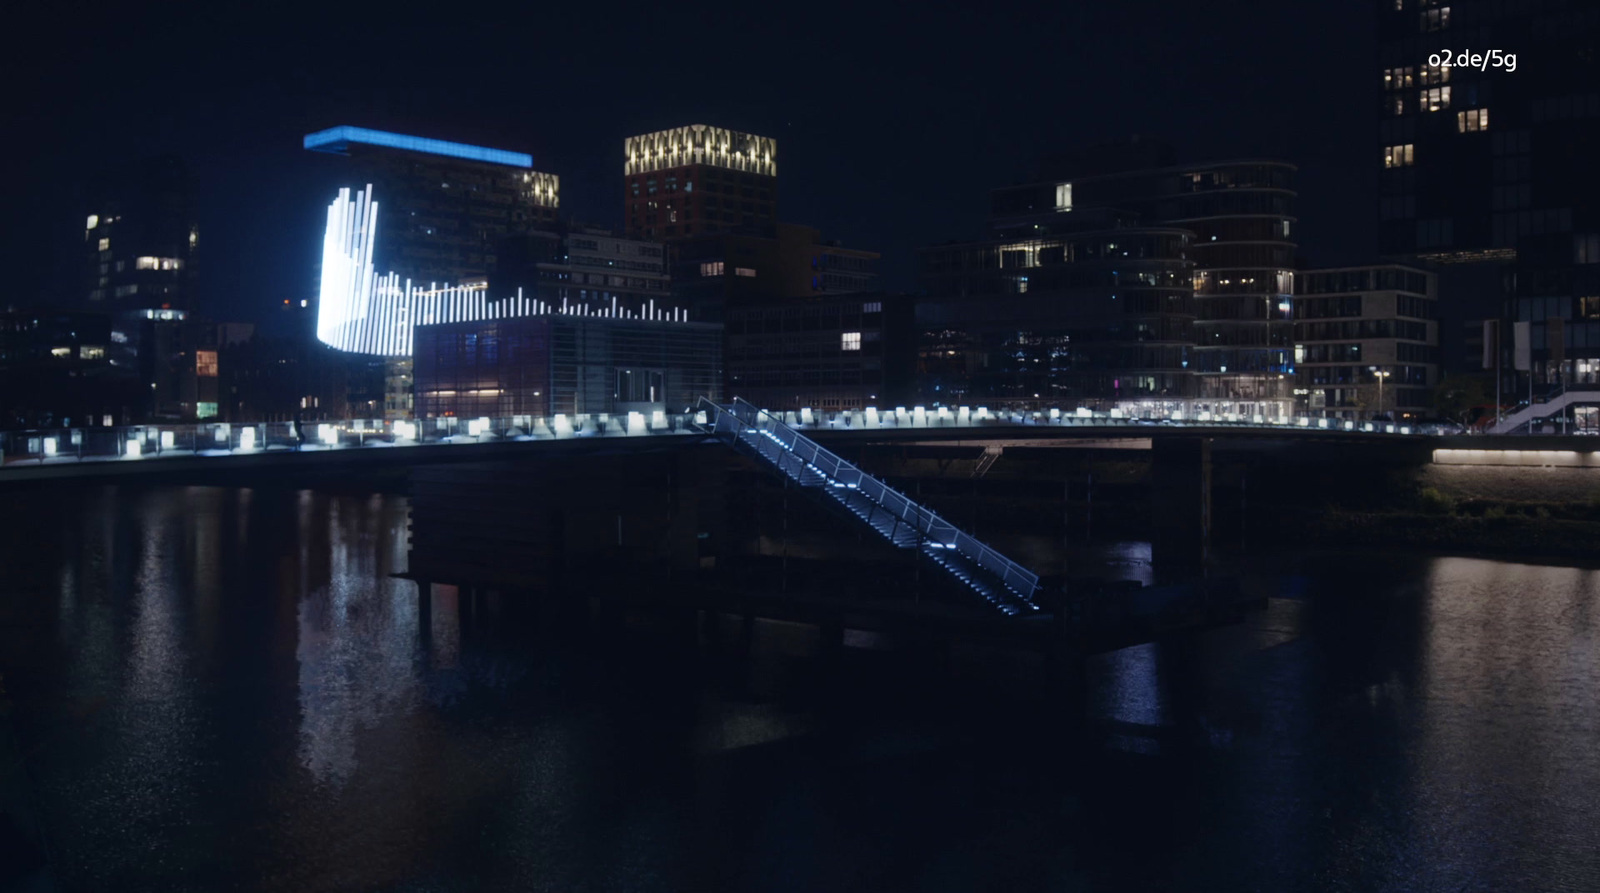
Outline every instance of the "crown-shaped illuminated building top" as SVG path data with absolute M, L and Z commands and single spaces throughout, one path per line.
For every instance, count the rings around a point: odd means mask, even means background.
M 625 175 L 699 164 L 776 177 L 777 146 L 775 139 L 706 125 L 696 124 L 625 138 Z

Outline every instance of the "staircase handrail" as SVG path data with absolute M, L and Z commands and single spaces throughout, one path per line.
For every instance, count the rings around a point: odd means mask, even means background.
M 826 477 L 855 489 L 918 531 L 931 541 L 953 549 L 1003 580 L 1007 586 L 1031 604 L 1033 595 L 1038 587 L 1038 576 L 960 529 L 930 510 L 916 503 L 789 426 L 776 416 L 740 398 L 727 407 L 702 397 L 699 405 L 706 410 L 710 426 L 715 433 L 730 432 L 736 437 L 741 427 L 760 431 L 773 436 L 786 447 L 786 456 L 794 456 L 796 461 L 814 466 Z

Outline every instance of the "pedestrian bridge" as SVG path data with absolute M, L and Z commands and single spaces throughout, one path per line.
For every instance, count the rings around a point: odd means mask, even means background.
M 296 424 L 292 422 L 165 424 L 113 427 L 87 427 L 0 432 L 0 468 L 8 469 L 89 462 L 143 462 L 162 459 L 233 456 L 285 451 L 300 453 L 445 445 L 470 446 L 489 443 L 705 435 L 706 411 L 700 409 L 686 413 L 566 414 L 468 419 L 451 417 L 415 421 L 360 419 Z M 1088 410 L 994 410 L 961 406 L 882 410 L 823 411 L 808 409 L 771 414 L 794 430 L 824 432 L 892 432 L 1015 429 L 1088 429 L 1144 437 L 1152 427 L 1262 431 L 1316 431 L 1419 436 L 1436 433 L 1429 429 L 1387 422 L 1354 422 L 1302 417 L 1279 423 L 1202 414 L 1192 419 L 1152 419 Z

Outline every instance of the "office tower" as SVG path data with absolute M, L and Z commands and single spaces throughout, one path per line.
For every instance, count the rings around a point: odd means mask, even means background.
M 377 202 L 376 235 L 370 254 L 377 268 L 424 287 L 461 284 L 487 276 L 494 268 L 496 247 L 507 235 L 555 226 L 559 205 L 559 182 L 556 175 L 532 171 L 532 157 L 523 153 L 342 125 L 305 136 L 304 149 L 338 156 L 333 171 L 340 188 L 366 192 Z
M 1295 321 L 1295 361 L 1297 393 L 1312 416 L 1353 419 L 1385 415 L 1395 417 L 1427 415 L 1433 403 L 1432 387 L 1439 382 L 1436 276 L 1421 269 L 1398 264 L 1300 271 L 1296 276 Z
M 1600 373 L 1600 241 L 1600 178 L 1594 175 L 1595 158 L 1600 157 L 1600 6 L 1577 0 L 1378 0 L 1379 59 L 1370 75 L 1378 113 L 1378 142 L 1370 162 L 1381 167 L 1378 218 L 1380 252 L 1389 257 L 1432 264 L 1439 276 L 1441 330 L 1446 369 L 1482 368 L 1482 352 L 1467 345 L 1482 331 L 1481 320 L 1499 318 L 1533 323 L 1532 372 L 1540 382 L 1594 381 Z M 1506 338 L 1502 367 L 1512 369 L 1510 338 Z
M 1175 164 L 1172 151 L 1161 144 L 1138 140 L 1052 159 L 1041 166 L 1039 182 L 993 191 L 989 229 L 996 238 L 1010 240 L 1045 238 L 1077 228 L 1073 216 L 1087 209 L 1119 209 L 1132 212 L 1139 226 L 1180 228 L 1194 233 L 1188 256 L 1193 260 L 1194 351 L 1185 369 L 1194 374 L 1193 397 L 1229 403 L 1239 414 L 1272 417 L 1290 412 L 1293 394 L 1292 336 L 1294 165 L 1269 159 Z
M 704 125 L 692 125 L 626 138 L 624 146 L 625 232 L 629 237 L 660 240 L 732 230 L 769 234 L 776 224 L 776 141 L 770 138 Z
M 92 309 L 115 311 L 152 308 L 189 309 L 198 237 L 187 170 L 181 159 L 171 155 L 144 160 L 104 176 L 91 186 L 91 199 L 86 215 L 83 249 L 86 306 Z

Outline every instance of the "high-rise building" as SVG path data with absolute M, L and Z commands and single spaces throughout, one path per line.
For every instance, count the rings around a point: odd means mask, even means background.
M 1181 228 L 1195 234 L 1186 250 L 1193 263 L 1194 352 L 1186 368 L 1194 375 L 1194 397 L 1229 402 L 1242 414 L 1274 417 L 1288 411 L 1293 389 L 1292 337 L 1294 166 L 1280 161 L 1250 160 L 1175 165 L 1170 148 L 1137 140 L 1112 148 L 1103 147 L 1049 162 L 1041 167 L 1041 181 L 993 191 L 989 229 L 993 236 L 1006 240 L 1042 239 L 1078 228 L 1073 215 L 1091 207 L 1133 211 L 1140 226 Z M 1155 163 L 1158 167 L 1127 167 Z
M 1600 7 L 1586 0 L 1378 0 L 1379 59 L 1370 76 L 1380 123 L 1371 163 L 1381 167 L 1378 214 L 1379 251 L 1389 257 L 1437 265 L 1445 367 L 1451 370 L 1482 368 L 1481 351 L 1467 348 L 1463 336 L 1481 332 L 1481 320 L 1499 318 L 1533 323 L 1533 375 L 1546 382 L 1582 380 L 1600 373 L 1600 256 L 1589 250 L 1600 231 L 1600 178 L 1593 175 L 1600 140 Z M 1548 339 L 1550 319 L 1562 320 L 1559 346 Z M 1511 342 L 1506 338 L 1502 367 L 1511 369 Z
M 354 192 L 367 189 L 377 201 L 376 237 L 369 253 L 379 270 L 391 271 L 421 287 L 465 282 L 487 276 L 494 268 L 496 247 L 507 235 L 555 226 L 559 205 L 559 177 L 535 171 L 529 154 L 342 125 L 304 136 L 304 149 L 338 156 L 337 184 Z
M 83 252 L 86 306 L 100 310 L 167 309 L 188 310 L 198 237 L 188 171 L 180 158 L 164 156 L 138 162 L 101 178 L 93 187 L 85 224 Z
M 1305 411 L 1314 416 L 1354 419 L 1380 415 L 1413 417 L 1427 414 L 1432 406 L 1432 387 L 1439 382 L 1436 277 L 1425 270 L 1398 265 L 1373 266 L 1299 271 L 1296 278 L 1295 337 L 1296 390 Z
M 1181 401 L 1197 396 L 1194 267 L 1189 230 L 1138 226 L 1132 213 L 1084 208 L 1031 231 L 976 242 L 941 245 L 919 251 L 921 288 L 926 295 L 915 310 L 920 337 L 918 364 L 921 399 L 929 403 L 1005 403 L 1011 405 L 1113 404 L 1119 400 Z
M 771 138 L 698 124 L 626 138 L 624 146 L 625 233 L 631 237 L 660 240 L 732 230 L 769 234 L 777 222 L 776 141 Z

